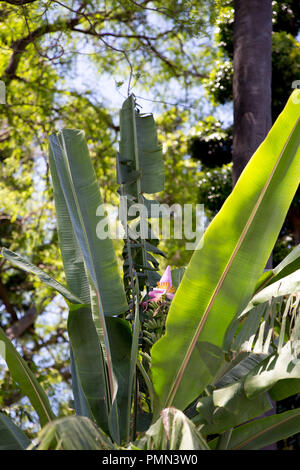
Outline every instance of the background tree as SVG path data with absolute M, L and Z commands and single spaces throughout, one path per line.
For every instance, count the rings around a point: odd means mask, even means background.
M 220 208 L 232 189 L 229 183 L 231 173 L 232 149 L 233 128 L 228 123 L 224 123 L 217 119 L 215 130 L 210 137 L 201 137 L 199 132 L 191 138 L 189 146 L 192 157 L 199 161 L 201 165 L 201 172 L 199 183 L 198 201 L 205 203 L 206 213 L 209 218 L 213 217 Z M 292 87 L 292 83 L 299 78 L 300 49 L 297 37 L 299 30 L 299 2 L 281 0 L 273 3 L 272 63 L 272 121 L 274 122 L 286 103 Z M 214 107 L 221 106 L 224 110 L 231 109 L 233 98 L 233 38 L 234 10 L 232 1 L 222 2 L 219 11 L 215 40 L 219 47 L 217 60 L 206 83 L 207 93 Z M 273 264 L 277 265 L 290 250 L 294 246 L 299 243 L 299 212 L 300 194 L 298 190 L 289 211 L 280 235 L 273 252 Z M 205 121 L 202 121 L 200 128 L 205 127 Z M 228 175 L 224 181 L 223 174 Z M 208 193 L 206 187 L 210 188 Z
M 243 169 L 246 165 L 271 128 L 271 86 L 272 24 L 272 0 L 256 0 L 246 3 L 241 0 L 234 0 L 234 7 L 233 72 L 234 133 L 232 150 L 233 170 L 233 183 L 235 183 Z

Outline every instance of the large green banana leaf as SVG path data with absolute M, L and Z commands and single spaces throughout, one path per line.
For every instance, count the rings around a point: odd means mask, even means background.
M 209 435 L 222 433 L 231 428 L 239 425 L 249 420 L 261 415 L 272 408 L 270 401 L 265 393 L 261 393 L 253 399 L 247 397 L 244 388 L 243 380 L 242 380 L 213 391 L 211 395 L 203 398 L 198 401 L 197 406 L 198 416 L 193 417 L 193 421 L 197 426 L 201 425 L 201 432 L 204 436 Z
M 67 284 L 68 288 L 80 298 L 83 303 L 90 303 L 90 292 L 88 279 L 85 268 L 83 256 L 74 231 L 68 208 L 57 171 L 53 154 L 50 145 L 49 152 L 49 163 L 52 181 L 55 204 L 58 236 L 60 249 L 62 257 Z
M 55 166 L 74 231 L 81 250 L 88 273 L 95 289 L 105 348 L 105 356 L 107 367 L 109 386 L 110 400 L 112 404 L 115 396 L 115 391 L 110 346 L 105 323 L 105 316 L 113 316 L 124 312 L 128 309 L 124 288 L 119 273 L 112 240 L 108 237 L 104 239 L 98 238 L 97 231 L 98 222 L 97 217 L 99 207 L 103 204 L 85 139 L 82 131 L 65 129 L 61 131 L 59 135 L 53 134 L 50 138 L 50 145 Z
M 164 169 L 161 149 L 158 143 L 155 122 L 152 114 L 140 114 L 135 108 L 135 101 L 133 95 L 130 95 L 125 101 L 120 112 L 120 128 L 121 132 L 120 139 L 120 151 L 117 157 L 117 179 L 119 184 L 125 184 L 125 193 L 137 197 L 138 195 L 136 181 L 140 175 L 141 186 L 140 191 L 151 194 L 163 190 L 164 186 Z
M 50 406 L 48 398 L 43 389 L 26 363 L 16 350 L 13 345 L 7 337 L 4 331 L 0 327 L 0 342 L 3 341 L 5 345 L 4 352 L 0 347 L 0 352 L 4 354 L 4 359 L 8 367 L 13 380 L 18 383 L 22 391 L 29 399 L 39 417 L 41 426 L 43 426 L 56 418 Z
M 106 317 L 105 323 L 108 329 L 104 328 L 94 283 L 90 271 L 87 276 L 81 249 L 78 244 L 73 225 L 74 219 L 70 215 L 66 200 L 58 174 L 53 153 L 50 147 L 50 167 L 53 181 L 59 238 L 68 286 L 75 292 L 80 291 L 80 298 L 91 305 L 85 305 L 83 309 L 71 308 L 68 324 L 69 334 L 76 363 L 73 368 L 76 375 L 74 379 L 74 398 L 77 397 L 78 407 L 84 405 L 85 414 L 88 410 L 83 398 L 88 400 L 88 406 L 92 411 L 97 423 L 105 430 L 109 429 L 114 438 L 118 442 L 122 441 L 127 428 L 127 407 L 126 400 L 131 401 L 128 391 L 127 383 L 129 376 L 126 366 L 126 350 L 130 352 L 131 340 L 131 335 L 128 331 L 128 326 L 118 318 Z M 106 375 L 106 365 L 104 361 L 107 357 L 106 344 L 108 344 L 112 357 L 112 365 L 114 380 L 114 395 L 112 404 L 109 390 L 108 379 Z M 108 269 L 107 261 L 100 251 L 96 253 L 96 261 L 104 272 Z M 71 132 L 70 140 L 78 140 L 78 131 Z M 91 196 L 82 194 L 82 204 L 89 204 L 83 199 Z M 101 291 L 101 302 L 106 294 Z M 101 251 L 108 247 L 101 245 Z M 115 261 L 111 256 L 111 265 Z M 115 289 L 118 293 L 118 282 Z M 88 158 L 87 150 L 84 157 Z M 90 175 L 94 178 L 92 170 Z
M 25 450 L 29 446 L 31 442 L 21 429 L 16 426 L 10 418 L 2 413 L 0 413 L 0 450 Z
M 142 438 L 134 443 L 134 449 L 149 450 L 210 450 L 204 438 L 191 421 L 179 410 L 173 408 L 163 410 L 159 419 L 150 427 Z
M 237 428 L 233 430 L 232 434 L 227 447 L 227 450 L 259 450 L 269 445 L 296 434 L 300 431 L 300 408 L 295 409 L 271 416 L 251 421 L 251 422 Z M 210 442 L 211 449 L 215 448 L 217 444 L 217 440 L 216 439 Z
M 239 319 L 242 319 L 244 315 L 257 306 L 266 302 L 274 298 L 290 295 L 294 293 L 300 292 L 300 268 L 294 272 L 269 285 L 257 293 L 251 300 L 243 311 L 239 316 Z
M 45 427 L 40 434 L 40 442 L 37 450 L 47 450 L 52 449 L 56 440 L 56 450 L 113 450 L 115 448 L 108 436 L 91 421 L 87 417 L 77 416 L 70 416 L 55 421 Z
M 172 405 L 182 410 L 196 398 L 216 375 L 222 363 L 222 345 L 225 332 L 235 315 L 245 307 L 249 301 L 274 245 L 288 209 L 299 184 L 300 176 L 300 154 L 299 150 L 300 138 L 300 106 L 292 96 L 267 137 L 257 150 L 244 170 L 231 194 L 204 234 L 204 240 L 200 241 L 202 248 L 195 251 L 173 300 L 167 319 L 165 336 L 156 343 L 152 349 L 152 372 L 156 398 L 156 416 L 161 409 Z
M 72 347 L 70 347 L 70 364 L 72 383 L 72 387 L 74 403 L 74 407 L 76 415 L 88 417 L 88 418 L 92 419 L 92 413 L 88 402 L 83 392 L 79 377 L 78 370 L 74 357 Z
M 259 279 L 256 286 L 255 293 L 261 290 L 265 287 L 271 284 L 296 271 L 300 269 L 300 245 L 297 245 L 283 260 L 283 261 L 274 268 L 263 273 Z
M 1 253 L 5 259 L 6 259 L 14 265 L 29 273 L 33 274 L 39 277 L 41 281 L 58 292 L 66 298 L 70 302 L 75 304 L 82 303 L 80 299 L 76 295 L 71 292 L 64 286 L 57 281 L 42 270 L 29 262 L 20 255 L 10 250 L 3 248 Z
M 103 204 L 83 132 L 76 130 L 64 129 L 59 135 L 53 134 L 50 138 L 50 145 L 60 183 L 69 212 L 75 234 L 81 249 L 88 270 L 100 298 L 103 310 L 105 315 L 119 315 L 128 309 L 124 290 L 118 270 L 113 244 L 111 238 L 99 239 L 97 235 L 97 225 L 99 221 L 97 217 L 97 209 Z
M 106 432 L 108 432 L 108 423 L 109 403 L 107 403 L 107 396 L 105 370 L 105 366 L 101 344 L 98 337 L 92 317 L 90 306 L 75 306 L 70 309 L 68 320 L 68 331 L 80 383 L 96 423 Z
M 90 287 L 82 253 L 76 237 L 65 198 L 57 172 L 53 153 L 50 146 L 49 158 L 54 194 L 59 241 L 68 287 L 79 296 L 82 301 L 86 303 L 79 311 L 71 307 L 68 320 L 68 329 L 71 345 L 72 384 L 76 413 L 81 415 L 92 416 L 106 431 L 108 428 L 108 410 L 109 398 L 104 359 L 96 328 L 93 322 L 91 305 Z M 75 364 L 74 355 L 76 359 Z

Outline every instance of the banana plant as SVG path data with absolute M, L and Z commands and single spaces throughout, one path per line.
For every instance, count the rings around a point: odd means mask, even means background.
M 96 235 L 97 209 L 102 201 L 83 132 L 67 129 L 51 136 L 49 157 L 56 209 L 59 240 L 67 286 L 63 286 L 15 253 L 3 249 L 2 255 L 14 264 L 34 274 L 65 297 L 69 308 L 68 327 L 74 400 L 77 415 L 57 420 L 51 411 L 46 397 L 7 338 L 1 336 L 7 347 L 6 359 L 12 374 L 39 413 L 43 429 L 39 438 L 38 449 L 141 449 L 146 450 L 173 449 L 257 449 L 300 431 L 300 409 L 262 418 L 258 418 L 271 408 L 270 397 L 278 400 L 300 391 L 299 341 L 300 251 L 299 246 L 277 267 L 265 273 L 264 269 L 300 180 L 300 106 L 295 99 L 295 91 L 265 140 L 252 157 L 231 194 L 218 214 L 210 224 L 185 270 L 173 271 L 173 284 L 178 288 L 173 299 L 166 303 L 166 295 L 155 297 L 158 263 L 155 256 L 162 254 L 155 243 L 132 239 L 129 230 L 124 249 L 124 280 L 120 277 L 111 239 L 99 240 Z M 152 116 L 139 114 L 134 97 L 130 96 L 123 105 L 120 117 L 121 135 L 117 166 L 119 193 L 127 198 L 129 205 L 139 203 L 149 206 L 157 203 L 146 199 L 143 193 L 154 193 L 163 189 L 162 159 Z M 166 325 L 151 350 L 145 350 L 141 337 L 145 318 L 154 325 L 158 309 L 168 306 Z M 0 436 L 7 434 L 7 445 L 18 448 L 27 446 L 26 437 L 7 419 L 0 416 Z M 146 425 L 142 431 L 137 422 L 137 410 L 142 400 L 147 403 Z M 155 298 L 158 303 L 154 310 L 151 300 Z
M 130 439 L 132 402 L 135 398 L 135 382 L 140 322 L 140 289 L 145 283 L 150 286 L 156 284 L 158 263 L 151 253 L 164 255 L 157 247 L 157 241 L 134 240 L 127 238 L 127 251 L 124 261 L 130 260 L 129 278 L 134 279 L 130 295 L 125 296 L 125 289 L 128 285 L 124 266 L 125 279 L 123 284 L 118 269 L 112 241 L 109 237 L 100 240 L 97 235 L 97 225 L 106 221 L 105 215 L 98 217 L 98 208 L 103 204 L 83 131 L 66 129 L 49 137 L 49 161 L 56 208 L 58 235 L 67 286 L 63 286 L 43 271 L 18 254 L 4 248 L 1 254 L 15 266 L 39 277 L 41 281 L 64 296 L 69 308 L 68 325 L 73 392 L 76 413 L 93 421 L 118 444 Z M 157 139 L 155 124 L 152 115 L 141 115 L 137 110 L 134 99 L 131 95 L 125 102 L 121 111 L 121 138 L 117 164 L 122 195 L 128 197 L 129 203 L 145 201 L 144 192 L 155 192 L 163 189 L 164 179 L 162 155 Z M 5 334 L 0 332 L 6 345 L 5 358 L 13 377 L 29 397 L 40 418 L 41 426 L 46 425 L 45 414 L 51 424 L 55 418 L 45 394 Z M 134 322 L 129 322 L 124 319 L 133 310 Z M 146 371 L 142 368 L 146 381 L 148 378 Z M 130 181 L 131 190 L 127 189 Z M 24 374 L 20 372 L 23 366 Z

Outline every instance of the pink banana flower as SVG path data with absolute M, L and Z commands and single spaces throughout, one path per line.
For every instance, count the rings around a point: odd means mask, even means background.
M 157 284 L 157 287 L 153 288 L 154 289 L 149 292 L 150 301 L 152 301 L 156 302 L 160 300 L 163 295 L 165 295 L 171 301 L 174 297 L 175 288 L 172 286 L 172 282 L 171 271 L 170 266 L 168 266 L 162 276 L 160 280 Z

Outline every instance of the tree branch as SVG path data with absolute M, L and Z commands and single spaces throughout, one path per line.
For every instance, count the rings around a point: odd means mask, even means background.
M 38 0 L 0 0 L 0 3 L 6 3 L 17 6 L 21 6 L 32 3 L 36 2 Z
M 34 322 L 36 318 L 37 313 L 35 305 L 28 310 L 28 312 L 23 317 L 6 330 L 6 334 L 10 340 L 19 338 Z
M 80 21 L 80 17 L 76 17 L 66 21 L 58 20 L 51 24 L 45 24 L 37 28 L 26 36 L 18 40 L 14 41 L 10 48 L 14 49 L 8 65 L 5 70 L 5 77 L 11 80 L 15 77 L 18 66 L 22 55 L 25 51 L 29 44 L 40 38 L 46 34 L 61 31 L 65 29 L 73 29 Z

